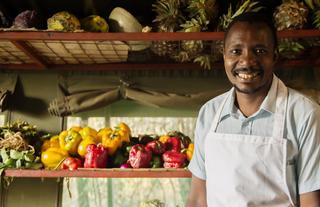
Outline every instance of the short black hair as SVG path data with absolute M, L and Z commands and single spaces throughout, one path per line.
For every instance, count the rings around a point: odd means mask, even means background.
M 251 24 L 254 23 L 263 23 L 271 30 L 274 42 L 274 48 L 278 48 L 277 31 L 272 20 L 272 17 L 269 17 L 269 15 L 263 13 L 251 12 L 246 12 L 244 13 L 239 15 L 235 17 L 232 21 L 228 26 L 225 32 L 224 37 L 224 43 L 230 30 L 235 23 L 240 22 L 246 22 Z

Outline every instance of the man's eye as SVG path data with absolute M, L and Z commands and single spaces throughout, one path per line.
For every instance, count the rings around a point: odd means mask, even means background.
M 262 49 L 256 49 L 256 53 L 259 54 L 267 53 L 266 52 L 266 50 Z
M 234 49 L 230 51 L 232 52 L 230 53 L 235 54 L 240 54 L 242 52 L 238 49 Z

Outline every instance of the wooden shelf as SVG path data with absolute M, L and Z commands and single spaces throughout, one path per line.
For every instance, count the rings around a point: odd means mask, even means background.
M 49 178 L 58 177 L 95 177 L 116 178 L 174 178 L 191 177 L 191 172 L 186 169 L 165 169 L 161 168 L 157 169 L 151 169 L 147 168 L 143 169 L 121 169 L 117 168 L 107 169 L 90 169 L 82 168 L 74 171 L 64 170 L 47 170 L 43 169 L 39 170 L 34 170 L 12 169 L 6 170 L 2 173 L 4 177 L 45 177 Z
M 134 44 L 150 45 L 152 41 L 170 41 L 178 44 L 179 49 L 181 40 L 203 40 L 207 48 L 206 54 L 214 54 L 215 41 L 219 40 L 223 40 L 224 32 L 194 32 L 186 33 L 182 32 L 162 33 L 99 33 L 77 32 L 71 33 L 44 31 L 0 31 L 0 69 L 25 70 L 126 70 L 149 70 L 180 69 L 187 70 L 202 69 L 199 64 L 189 63 L 182 63 L 176 62 L 168 57 L 160 57 L 156 55 L 149 49 L 141 51 L 133 51 L 130 45 L 135 40 Z M 278 67 L 295 67 L 320 66 L 320 61 L 319 52 L 317 51 L 297 60 L 285 60 L 278 63 Z M 320 38 L 320 30 L 289 30 L 278 32 L 278 38 L 305 38 L 311 40 Z M 213 69 L 222 69 L 223 65 L 221 62 L 213 63 Z

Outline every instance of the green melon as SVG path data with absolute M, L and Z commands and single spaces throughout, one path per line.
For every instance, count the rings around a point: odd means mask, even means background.
M 47 21 L 47 26 L 49 30 L 61 31 L 66 32 L 74 31 L 80 29 L 80 23 L 77 17 L 74 15 L 66 11 L 62 11 L 55 14 L 50 18 Z

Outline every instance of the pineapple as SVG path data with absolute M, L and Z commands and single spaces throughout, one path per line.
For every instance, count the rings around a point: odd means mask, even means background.
M 181 46 L 184 51 L 188 53 L 189 58 L 193 58 L 203 51 L 204 49 L 204 44 L 203 40 L 184 40 L 181 42 Z M 208 21 L 204 22 L 203 23 L 200 17 L 196 18 L 198 19 L 193 18 L 189 21 L 186 21 L 186 23 L 181 25 L 180 26 L 184 29 L 181 31 L 186 32 L 197 32 L 206 31 L 207 29 Z
M 303 2 L 298 2 L 298 0 L 283 0 L 283 3 L 276 8 L 273 14 L 275 23 L 275 27 L 279 30 L 296 30 L 304 28 L 307 23 L 308 12 L 308 8 L 304 4 Z M 290 59 L 294 59 L 300 57 L 303 53 L 305 49 L 304 44 L 301 40 L 297 39 L 291 39 L 285 38 L 279 40 L 279 48 L 280 58 Z
M 234 13 L 232 8 L 232 4 L 229 6 L 227 14 L 223 14 L 219 19 L 219 22 L 217 28 L 218 31 L 226 31 L 226 30 L 231 22 L 232 22 L 234 18 L 243 13 L 248 12 L 256 12 L 260 11 L 263 7 L 257 5 L 260 3 L 256 1 L 246 0 L 247 1 L 242 1 L 236 6 L 236 10 Z M 212 46 L 214 49 L 213 54 L 213 61 L 218 61 L 222 60 L 223 56 L 223 52 L 224 44 L 223 40 L 218 40 L 214 41 Z
M 304 28 L 307 22 L 308 13 L 308 9 L 304 4 L 303 2 L 298 2 L 298 0 L 283 0 L 283 3 L 276 8 L 273 15 L 274 17 L 275 23 L 275 27 L 279 30 L 295 30 Z
M 239 15 L 246 12 L 256 12 L 260 11 L 263 7 L 259 6 L 258 7 L 256 6 L 260 3 L 257 1 L 245 0 L 247 1 L 242 1 L 236 6 L 236 10 L 233 14 L 232 5 L 231 3 L 230 6 L 229 6 L 227 14 L 224 14 L 219 18 L 218 29 L 216 30 L 221 31 L 226 31 L 227 28 L 234 18 Z
M 190 20 L 185 22 L 184 24 L 180 25 L 182 28 L 182 32 L 199 32 L 208 31 L 208 25 L 211 21 L 212 23 L 217 20 L 218 14 L 218 4 L 216 0 L 191 0 L 188 2 L 188 6 L 186 10 L 189 14 Z M 176 58 L 181 62 L 187 61 L 191 61 L 193 58 L 193 61 L 198 63 L 205 68 L 211 68 L 209 63 L 206 62 L 204 57 L 209 55 L 202 54 L 205 48 L 205 42 L 202 40 L 181 40 L 181 46 L 182 50 L 181 50 Z
M 216 20 L 218 16 L 218 4 L 216 0 L 190 0 L 189 5 L 187 9 L 189 12 L 189 17 L 191 18 L 195 18 L 200 17 L 203 22 L 210 21 L 208 22 L 212 22 Z
M 182 4 L 180 0 L 157 0 L 152 6 L 154 7 L 153 11 L 155 11 L 157 15 L 153 22 L 157 23 L 157 32 L 174 32 L 178 30 L 180 26 L 185 20 L 185 19 L 181 11 L 181 6 Z M 173 57 L 176 55 L 178 47 L 178 42 L 174 41 L 153 41 L 151 46 L 151 50 L 158 56 L 166 56 Z

